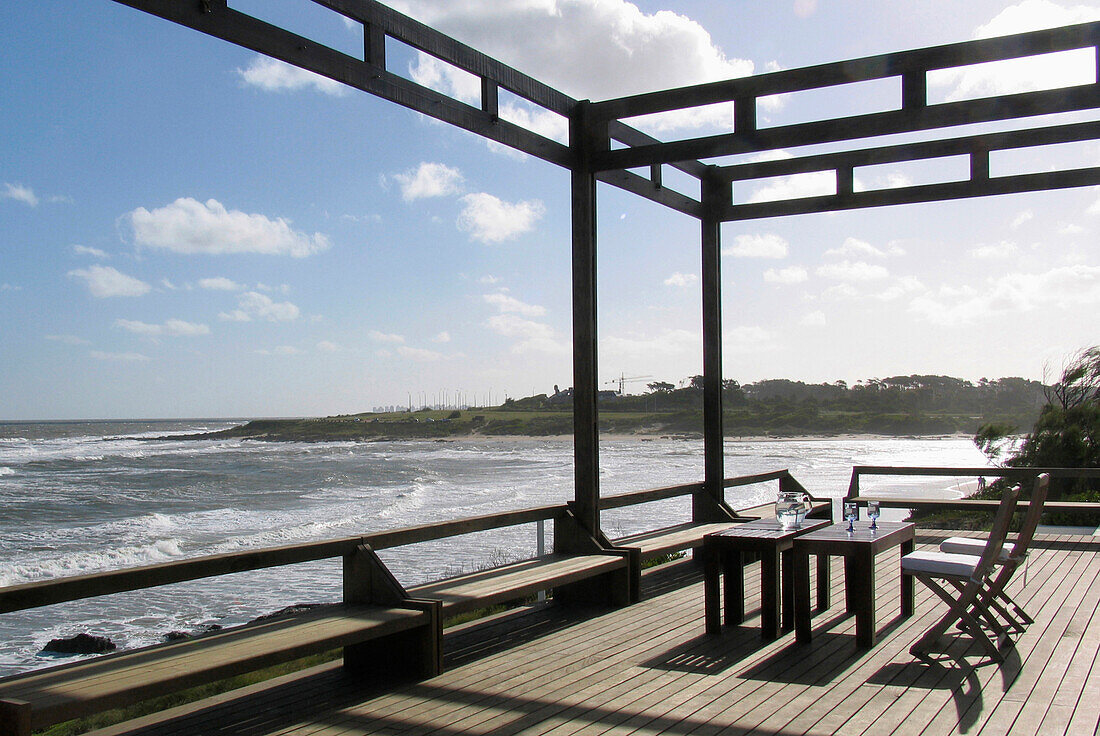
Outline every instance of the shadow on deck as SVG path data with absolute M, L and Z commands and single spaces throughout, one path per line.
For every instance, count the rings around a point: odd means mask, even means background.
M 1025 588 L 1018 574 L 1014 594 L 1037 618 L 1002 666 L 991 663 L 965 637 L 946 639 L 935 663 L 914 660 L 907 648 L 944 611 L 936 599 L 918 586 L 915 616 L 898 619 L 897 550 L 882 555 L 878 585 L 879 643 L 868 651 L 855 646 L 854 621 L 837 606 L 814 617 L 811 644 L 795 644 L 792 632 L 765 644 L 758 635 L 758 579 L 753 565 L 746 576 L 749 616 L 745 625 L 712 637 L 704 634 L 701 573 L 687 560 L 653 569 L 643 577 L 644 599 L 640 604 L 616 610 L 535 606 L 459 627 L 446 633 L 445 674 L 424 682 L 400 685 L 347 678 L 337 662 L 95 733 L 99 735 L 134 734 L 165 736 L 172 734 L 323 736 L 359 734 L 792 734 L 1094 734 L 1100 721 L 1100 557 L 1100 544 L 1088 538 L 1046 536 L 1032 554 Z M 833 567 L 833 601 L 843 601 L 843 573 Z M 938 535 L 918 536 L 918 546 L 938 544 Z

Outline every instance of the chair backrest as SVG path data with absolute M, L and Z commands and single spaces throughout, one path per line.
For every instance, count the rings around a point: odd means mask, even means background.
M 1011 552 L 1010 557 L 1018 560 L 1024 556 L 1033 538 L 1042 514 L 1044 505 L 1049 491 L 1050 477 L 1049 473 L 1044 473 L 1037 476 L 1031 494 L 1028 509 L 1023 521 L 1021 528 Z
M 998 559 L 1005 541 L 1021 490 L 1021 486 L 1015 486 L 1005 491 L 995 515 L 989 538 L 984 551 L 971 579 L 978 581 L 986 578 Z

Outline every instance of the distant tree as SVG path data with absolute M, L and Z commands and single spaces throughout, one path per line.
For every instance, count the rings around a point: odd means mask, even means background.
M 656 381 L 651 383 L 647 384 L 647 388 L 654 393 L 668 393 L 674 390 L 675 388 L 674 384 L 661 381 Z
M 1100 346 L 1092 346 L 1074 355 L 1063 370 L 1061 379 L 1048 389 L 1048 400 L 1034 426 L 1005 459 L 1004 464 L 1009 467 L 1061 467 L 1100 468 Z M 978 447 L 995 462 L 1004 452 L 1014 429 L 1005 425 L 984 424 L 973 439 Z M 1082 481 L 1065 480 L 1051 486 L 1051 495 L 1055 498 L 1069 491 L 1083 490 L 1087 485 Z

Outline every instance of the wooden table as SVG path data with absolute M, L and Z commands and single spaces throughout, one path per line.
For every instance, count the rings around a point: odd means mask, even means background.
M 719 576 L 724 574 L 725 616 L 727 625 L 736 625 L 744 622 L 744 558 L 746 553 L 758 553 L 761 564 L 761 636 L 767 640 L 775 639 L 779 633 L 780 609 L 780 577 L 782 568 L 783 630 L 793 629 L 793 589 L 791 581 L 790 558 L 793 541 L 797 536 L 830 525 L 828 520 L 807 519 L 799 529 L 783 530 L 776 519 L 761 519 L 755 521 L 737 524 L 723 531 L 705 535 L 703 546 L 706 632 L 713 634 L 720 633 L 722 627 L 719 598 Z M 828 572 L 819 566 L 819 591 L 823 584 L 827 589 Z
M 836 555 L 844 557 L 845 573 L 846 611 L 856 615 L 856 636 L 858 646 L 868 648 L 875 645 L 877 634 L 875 619 L 875 556 L 881 552 L 899 545 L 903 556 L 914 548 L 914 524 L 905 522 L 878 522 L 878 530 L 871 530 L 866 522 L 857 523 L 854 532 L 848 532 L 845 522 L 821 528 L 795 538 L 793 549 L 793 565 L 796 641 L 807 642 L 812 639 L 809 582 L 809 554 Z M 901 611 L 903 618 L 913 614 L 914 585 L 912 576 L 899 575 L 901 587 Z M 819 599 L 819 609 L 828 609 L 828 599 L 823 602 Z

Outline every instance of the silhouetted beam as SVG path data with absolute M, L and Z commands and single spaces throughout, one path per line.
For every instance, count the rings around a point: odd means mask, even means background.
M 1100 138 L 1100 121 L 1088 122 L 954 138 L 777 160 L 716 167 L 715 177 L 729 181 L 738 181 L 848 168 L 930 159 L 969 154 L 980 151 L 989 152 L 1063 143 L 1077 142 Z
M 1059 28 L 887 54 L 684 87 L 592 103 L 593 120 L 614 120 L 722 102 L 726 102 L 904 75 L 922 75 L 928 71 L 986 62 L 1096 46 L 1100 41 L 1100 21 Z
M 1100 85 L 1092 84 L 1052 90 L 861 115 L 737 133 L 723 134 L 692 139 L 602 152 L 594 157 L 592 164 L 597 170 L 633 168 L 682 160 L 707 158 L 905 133 L 944 127 L 1088 109 L 1100 107 Z
M 649 179 L 633 172 L 623 170 L 602 172 L 596 175 L 597 180 L 635 194 L 690 216 L 698 218 L 702 217 L 702 204 L 698 201 L 676 191 L 656 185 Z
M 1010 176 L 898 188 L 768 202 L 732 204 L 724 208 L 721 217 L 722 221 L 737 221 L 803 214 L 849 210 L 883 206 L 929 202 L 1078 187 L 1100 185 L 1100 166 L 1064 171 Z
M 121 3 L 253 50 L 370 93 L 550 162 L 569 167 L 573 157 L 567 146 L 500 119 L 495 115 L 424 87 L 387 71 L 382 67 L 356 58 L 227 7 L 224 0 L 115 0 Z M 450 39 L 454 56 L 476 55 L 485 59 L 482 67 L 492 67 L 502 78 L 493 80 L 502 86 L 545 98 L 533 88 L 523 88 L 517 71 L 514 77 L 503 72 L 504 66 Z M 437 49 L 445 37 L 405 18 L 407 42 Z M 349 6 L 341 11 L 350 15 L 354 4 L 373 11 L 381 7 L 374 3 L 326 0 L 329 6 Z M 394 27 L 394 18 L 375 15 L 386 29 Z M 366 34 L 368 44 L 373 34 Z M 380 58 L 375 48 L 373 58 Z M 459 54 L 459 46 L 467 51 Z

